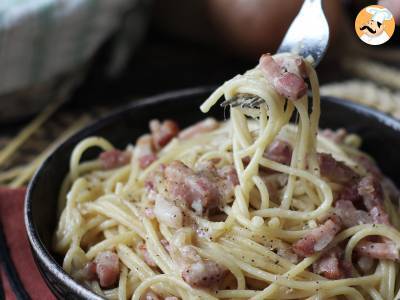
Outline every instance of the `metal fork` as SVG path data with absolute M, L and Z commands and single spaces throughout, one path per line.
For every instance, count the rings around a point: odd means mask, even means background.
M 312 63 L 315 68 L 318 65 L 325 53 L 328 46 L 329 38 L 329 27 L 322 8 L 321 0 L 305 0 L 298 14 L 289 28 L 280 46 L 277 51 L 277 53 L 282 53 L 289 52 L 297 54 L 305 58 L 311 57 L 313 61 Z M 235 106 L 240 106 L 250 108 L 257 108 L 264 101 L 260 98 L 253 95 L 239 94 L 234 97 L 221 103 L 223 107 L 228 105 Z

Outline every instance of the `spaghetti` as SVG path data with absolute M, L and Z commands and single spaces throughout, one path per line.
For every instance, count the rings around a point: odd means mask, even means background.
M 63 268 L 75 279 L 85 284 L 96 293 L 109 299 L 330 299 L 392 299 L 399 296 L 399 248 L 400 244 L 399 221 L 393 201 L 398 199 L 398 191 L 367 155 L 359 150 L 360 138 L 343 130 L 319 130 L 320 103 L 317 77 L 310 63 L 292 55 L 263 56 L 257 67 L 224 83 L 200 107 L 206 113 L 223 95 L 230 105 L 230 120 L 223 122 L 207 119 L 182 131 L 171 120 L 150 122 L 151 133 L 141 137 L 124 151 L 116 150 L 105 138 L 91 137 L 80 142 L 72 153 L 69 173 L 62 184 L 59 201 L 60 218 L 55 237 L 55 250 L 64 255 Z M 103 152 L 97 160 L 81 162 L 82 154 L 91 147 L 101 148 Z M 310 108 L 304 89 L 303 77 L 309 78 L 312 91 L 312 104 Z M 290 118 L 297 114 L 297 124 L 290 124 Z

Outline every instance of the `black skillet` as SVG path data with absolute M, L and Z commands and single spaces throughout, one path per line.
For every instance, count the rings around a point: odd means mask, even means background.
M 25 223 L 33 254 L 37 265 L 48 285 L 55 295 L 62 299 L 101 299 L 100 297 L 73 280 L 69 275 L 64 272 L 59 263 L 60 259 L 52 252 L 51 245 L 52 237 L 57 223 L 56 214 L 57 196 L 63 179 L 68 170 L 69 159 L 73 148 L 81 140 L 89 136 L 95 135 L 104 137 L 109 140 L 117 147 L 122 148 L 148 130 L 148 121 L 153 118 L 165 119 L 170 118 L 178 121 L 180 125 L 184 127 L 205 117 L 199 110 L 199 106 L 213 90 L 208 87 L 199 87 L 164 94 L 133 102 L 101 119 L 77 133 L 62 144 L 49 156 L 36 173 L 29 186 L 25 206 Z M 384 172 L 399 186 L 400 180 L 399 154 L 400 150 L 400 122 L 383 114 L 347 101 L 329 97 L 323 97 L 322 102 L 321 128 L 336 128 L 343 127 L 351 132 L 355 132 L 361 135 L 363 139 L 363 149 L 374 157 Z M 224 118 L 223 108 L 215 107 L 208 113 L 220 119 Z M 98 149 L 87 152 L 83 159 L 94 157 L 98 154 Z

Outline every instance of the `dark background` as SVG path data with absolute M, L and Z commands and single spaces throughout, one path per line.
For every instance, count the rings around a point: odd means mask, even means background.
M 71 107 L 81 107 L 90 106 L 96 103 L 105 105 L 122 103 L 145 96 L 171 90 L 204 85 L 218 85 L 239 73 L 253 67 L 257 64 L 257 59 L 246 58 L 232 53 L 216 45 L 206 45 L 202 43 L 197 43 L 162 32 L 153 20 L 150 25 L 144 41 L 134 54 L 122 73 L 118 77 L 111 79 L 105 76 L 104 68 L 109 58 L 109 48 L 113 41 L 113 37 L 108 41 L 95 57 L 89 69 L 87 77 L 84 82 L 73 94 L 71 101 Z M 353 77 L 341 69 L 337 62 L 340 49 L 331 49 L 331 54 L 317 67 L 320 83 L 335 81 L 342 81 Z M 346 10 L 348 14 L 348 19 L 352 22 L 364 6 L 375 2 L 369 1 L 363 3 L 351 1 L 345 1 Z M 385 48 L 400 49 L 400 27 L 396 26 L 395 35 L 383 46 L 377 46 L 381 49 Z M 372 46 L 366 45 L 358 40 L 360 46 L 371 50 Z M 355 33 L 352 29 L 352 33 L 357 38 Z M 332 55 L 335 51 L 339 53 Z

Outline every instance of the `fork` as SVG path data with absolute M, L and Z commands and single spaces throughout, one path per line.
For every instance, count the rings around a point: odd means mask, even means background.
M 305 58 L 311 57 L 313 67 L 317 66 L 323 57 L 328 46 L 329 38 L 329 27 L 322 8 L 321 0 L 305 0 L 298 14 L 291 24 L 280 45 L 276 53 L 282 53 L 289 52 L 297 54 Z M 234 107 L 238 106 L 250 108 L 258 108 L 263 101 L 262 99 L 253 95 L 243 94 L 239 94 L 234 97 L 221 103 L 223 107 L 230 105 Z

